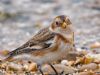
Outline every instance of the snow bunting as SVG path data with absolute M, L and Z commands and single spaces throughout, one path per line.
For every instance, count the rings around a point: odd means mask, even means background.
M 45 63 L 50 63 L 54 61 L 63 59 L 67 59 L 67 56 L 68 52 L 73 51 L 74 49 L 74 33 L 72 28 L 72 24 L 68 17 L 64 15 L 59 15 L 61 16 L 57 16 L 49 27 L 47 27 L 41 30 L 35 35 L 30 40 L 20 47 L 14 50 L 9 53 L 7 58 L 4 60 L 9 60 L 7 61 L 14 59 L 20 59 L 31 60 L 35 62 L 40 65 L 44 64 Z

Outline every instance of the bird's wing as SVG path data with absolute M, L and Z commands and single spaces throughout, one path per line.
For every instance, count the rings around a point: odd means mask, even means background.
M 53 47 L 55 46 L 53 44 L 55 43 L 48 43 L 50 44 L 46 43 L 40 43 L 40 44 L 32 46 L 33 47 L 27 47 L 22 49 L 18 49 L 17 51 L 17 49 L 12 51 L 8 53 L 7 58 L 4 60 L 8 60 L 15 56 L 25 53 L 29 54 L 27 53 L 33 53 L 37 51 L 49 51 L 51 49 L 55 49 Z M 51 39 L 48 40 L 51 41 Z M 44 46 L 43 47 L 43 45 L 44 45 Z M 41 46 L 42 46 L 42 47 L 41 48 Z M 36 47 L 37 47 L 37 48 L 36 49 Z
M 11 57 L 24 53 L 28 52 L 27 53 L 31 51 L 42 50 L 48 48 L 52 45 L 52 42 L 54 38 L 55 34 L 49 31 L 49 29 L 45 28 L 41 30 L 35 35 L 35 36 L 23 45 L 20 47 L 8 53 L 8 57 Z M 27 50 L 28 50 L 28 51 L 27 52 Z
M 18 50 L 23 49 L 25 48 L 34 46 L 39 44 L 45 44 L 45 45 L 43 45 L 45 48 L 46 45 L 45 42 L 47 42 L 49 40 L 53 39 L 53 38 L 55 34 L 50 31 L 49 28 L 50 27 L 47 27 L 41 30 L 34 36 L 28 41 L 24 44 L 16 49 L 14 50 Z M 47 43 L 47 45 L 48 45 L 48 44 Z

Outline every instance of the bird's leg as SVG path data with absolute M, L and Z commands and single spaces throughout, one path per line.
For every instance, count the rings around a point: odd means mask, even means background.
M 44 75 L 42 69 L 41 71 L 41 67 L 42 66 L 38 65 L 38 69 L 42 75 Z
M 64 71 L 63 71 L 59 74 L 62 75 L 63 75 Z
M 58 73 L 52 64 L 49 63 L 50 67 L 54 70 L 55 74 L 56 75 L 58 75 Z

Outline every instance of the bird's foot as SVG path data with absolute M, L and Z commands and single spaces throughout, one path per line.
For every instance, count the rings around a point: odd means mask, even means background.
M 38 69 L 42 75 L 44 75 L 43 70 L 42 72 L 41 67 L 42 66 L 38 65 Z
M 50 67 L 54 70 L 55 74 L 56 75 L 58 75 L 58 72 L 57 71 L 52 64 L 49 63 Z

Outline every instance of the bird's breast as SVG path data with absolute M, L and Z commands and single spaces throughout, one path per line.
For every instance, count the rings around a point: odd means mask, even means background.
M 57 38 L 59 45 L 59 51 L 66 51 L 70 50 L 71 46 L 72 48 L 72 43 L 70 42 L 72 39 L 72 37 L 70 35 L 66 38 L 65 36 L 59 35 L 58 36 L 58 40 Z

